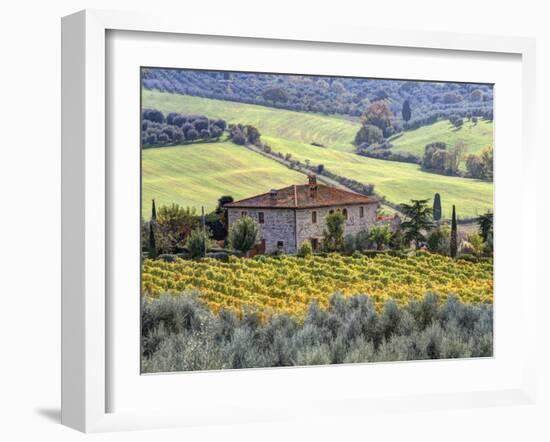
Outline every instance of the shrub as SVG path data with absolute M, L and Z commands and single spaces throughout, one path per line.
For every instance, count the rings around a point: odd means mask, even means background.
M 356 249 L 356 240 L 355 236 L 351 234 L 347 234 L 344 238 L 343 243 L 343 250 L 345 254 L 351 255 Z
M 154 109 L 144 109 L 142 113 L 142 120 L 146 120 L 158 123 L 163 123 L 164 121 L 164 116 L 162 112 L 158 110 Z
M 355 238 L 356 245 L 356 249 L 359 251 L 363 251 L 367 250 L 370 246 L 370 236 L 368 231 L 367 230 L 363 230 L 359 232 L 358 232 Z
M 234 249 L 246 253 L 258 242 L 259 232 L 257 224 L 251 217 L 246 216 L 239 219 L 231 228 L 229 232 L 228 239 L 230 246 Z
M 384 248 L 389 242 L 392 236 L 392 232 L 387 225 L 377 225 L 372 228 L 370 232 L 369 237 L 376 245 L 377 250 L 383 250 Z
M 336 211 L 326 216 L 325 221 L 325 228 L 323 232 L 322 249 L 328 252 L 338 251 L 342 249 L 343 243 L 344 224 L 345 220 L 343 215 L 340 211 Z
M 199 227 L 192 230 L 187 239 L 186 243 L 186 247 L 188 250 L 191 258 L 197 258 L 205 255 L 210 245 L 210 238 L 211 236 L 208 230 Z
M 304 257 L 312 255 L 313 251 L 313 249 L 310 241 L 307 240 L 302 243 L 297 252 L 298 256 Z
M 436 295 L 427 295 L 421 302 L 414 302 L 402 307 L 390 299 L 378 313 L 370 298 L 361 294 L 346 298 L 337 294 L 333 295 L 326 309 L 321 309 L 315 301 L 311 302 L 304 320 L 300 322 L 285 315 L 275 315 L 262 320 L 254 311 L 239 317 L 223 309 L 216 315 L 199 300 L 197 292 L 174 295 L 162 295 L 157 299 L 142 302 L 142 364 L 145 372 L 262 367 L 340 363 L 491 356 L 493 340 L 492 305 L 465 305 L 452 296 L 440 303 Z
M 426 244 L 428 249 L 432 252 L 444 255 L 448 255 L 450 250 L 450 228 L 445 225 L 431 231 L 428 236 Z

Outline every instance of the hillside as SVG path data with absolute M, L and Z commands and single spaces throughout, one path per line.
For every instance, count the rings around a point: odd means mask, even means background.
M 293 158 L 303 162 L 308 158 L 313 165 L 323 164 L 325 168 L 337 174 L 362 182 L 367 182 L 375 184 L 375 192 L 384 196 L 393 203 L 402 203 L 414 199 L 432 199 L 435 192 L 439 192 L 442 198 L 443 216 L 450 219 L 453 203 L 457 206 L 458 216 L 462 218 L 477 216 L 493 207 L 493 188 L 492 183 L 476 180 L 441 175 L 422 171 L 418 165 L 367 158 L 348 152 L 344 152 L 328 149 L 321 149 L 300 143 L 269 137 L 263 137 L 275 150 L 291 154 Z
M 457 142 L 462 141 L 465 143 L 467 149 L 466 154 L 477 154 L 480 150 L 493 144 L 493 122 L 480 119 L 476 124 L 465 120 L 463 126 L 457 130 L 448 120 L 442 120 L 430 125 L 421 127 L 417 129 L 404 132 L 389 139 L 390 143 L 393 145 L 392 152 L 399 153 L 409 153 L 417 156 L 421 158 L 424 153 L 424 149 L 427 144 L 439 141 L 444 142 L 450 147 L 454 146 Z
M 253 152 L 244 147 L 228 142 L 220 142 L 161 148 L 143 149 L 142 154 L 142 214 L 145 219 L 149 219 L 151 212 L 151 199 L 155 198 L 157 206 L 174 203 L 186 206 L 195 206 L 199 214 L 201 205 L 204 205 L 207 212 L 216 208 L 218 198 L 223 195 L 230 195 L 237 199 L 296 183 L 304 182 L 305 176 Z
M 348 117 L 328 116 L 312 113 L 296 112 L 262 106 L 175 94 L 144 90 L 142 92 L 142 99 L 143 107 L 158 109 L 165 113 L 173 112 L 203 114 L 211 118 L 218 118 L 223 119 L 230 123 L 240 123 L 253 125 L 259 129 L 262 134 L 268 134 L 272 136 L 299 141 L 308 144 L 315 142 L 340 150 L 353 151 L 354 147 L 352 143 L 360 126 L 359 121 Z
M 341 117 L 330 117 L 316 114 L 288 111 L 260 106 L 143 90 L 143 106 L 158 109 L 164 112 L 176 112 L 204 114 L 211 118 L 222 118 L 231 123 L 251 124 L 259 128 L 264 142 L 270 144 L 275 152 L 289 153 L 296 159 L 303 161 L 307 159 L 314 165 L 323 164 L 328 170 L 364 183 L 375 184 L 375 191 L 395 203 L 405 202 L 411 199 L 432 198 L 435 192 L 439 192 L 442 197 L 444 216 L 450 216 L 451 206 L 455 204 L 460 217 L 470 217 L 475 216 L 493 207 L 492 183 L 435 174 L 422 171 L 417 165 L 364 158 L 353 153 L 354 147 L 351 143 L 359 124 Z M 209 176 L 220 177 L 208 172 L 208 161 L 200 152 L 205 144 L 198 144 L 188 153 L 194 157 L 194 169 L 179 172 L 188 174 L 195 173 L 200 175 L 202 167 L 207 171 L 207 177 L 200 177 L 199 182 L 204 184 Z M 198 203 L 203 196 L 210 201 L 215 194 L 216 198 L 220 195 L 219 191 L 211 192 L 211 186 L 207 184 L 205 189 L 195 185 L 193 196 Z M 270 164 L 270 160 L 248 151 L 248 162 L 242 165 L 254 169 L 257 159 Z M 226 186 L 236 186 L 237 192 L 230 192 L 235 197 L 241 190 L 241 181 L 225 182 Z M 247 173 L 245 169 L 241 174 L 231 173 L 226 179 L 245 179 Z M 225 169 L 220 160 L 217 167 L 217 174 L 242 166 L 235 165 Z M 149 149 L 144 151 L 144 176 L 148 171 L 149 165 L 145 164 L 145 158 L 157 149 Z M 258 193 L 258 188 L 251 183 L 249 195 Z M 168 171 L 163 173 L 172 173 L 170 162 L 163 163 Z M 324 144 L 324 148 L 310 145 L 312 141 Z M 288 173 L 293 173 L 281 165 L 275 164 L 279 171 L 283 169 Z M 179 179 L 191 180 L 190 175 Z M 301 182 L 303 175 L 298 175 Z
M 313 75 L 296 75 L 243 72 L 228 72 L 182 69 L 156 69 L 143 68 L 143 85 L 145 89 L 237 102 L 283 108 L 289 110 L 355 116 L 361 116 L 368 104 L 377 100 L 387 100 L 398 122 L 405 124 L 401 119 L 401 112 L 404 100 L 408 100 L 412 109 L 411 120 L 406 124 L 417 128 L 426 118 L 456 115 L 464 116 L 470 114 L 481 116 L 492 114 L 493 102 L 493 86 L 488 84 L 454 83 L 407 80 L 332 77 Z M 274 95 L 268 95 L 274 89 L 279 92 Z

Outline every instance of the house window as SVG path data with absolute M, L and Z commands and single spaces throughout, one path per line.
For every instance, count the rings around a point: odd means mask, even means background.
M 334 212 L 334 211 L 332 208 L 329 212 L 330 215 L 331 213 L 331 216 Z
M 359 214 L 360 218 L 363 218 L 364 216 L 364 208 L 362 205 L 359 209 Z
M 312 223 L 317 223 L 317 213 L 316 211 L 312 211 L 311 218 Z
M 247 216 L 247 211 L 242 211 L 241 213 L 241 217 L 243 217 Z
M 278 249 L 282 249 L 284 246 L 284 242 L 282 241 L 277 241 L 277 247 Z
M 347 220 L 348 218 L 348 212 L 346 208 L 344 208 L 342 212 L 344 219 Z
M 258 212 L 258 220 L 259 224 L 264 224 L 264 212 Z

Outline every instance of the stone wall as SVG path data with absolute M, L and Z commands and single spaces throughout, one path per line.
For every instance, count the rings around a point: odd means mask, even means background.
M 237 220 L 243 216 L 242 212 L 246 212 L 246 215 L 257 221 L 260 232 L 260 240 L 265 240 L 266 253 L 270 253 L 280 249 L 286 253 L 292 253 L 296 251 L 295 224 L 295 215 L 293 209 L 246 209 L 230 208 L 228 211 L 228 220 L 230 228 Z M 264 216 L 264 223 L 259 225 L 259 212 L 263 212 Z M 278 248 L 278 242 L 283 242 L 282 248 Z
M 312 238 L 318 238 L 320 244 L 323 235 L 323 231 L 325 227 L 325 219 L 331 210 L 340 210 L 347 209 L 348 215 L 344 228 L 344 235 L 351 234 L 356 234 L 361 231 L 370 229 L 376 222 L 376 212 L 379 204 L 368 204 L 363 206 L 355 205 L 351 206 L 331 207 L 311 209 L 301 209 L 297 210 L 297 233 L 298 245 L 301 245 L 303 242 Z M 317 222 L 312 224 L 312 213 L 315 210 L 317 214 Z M 360 218 L 360 207 L 364 207 L 364 216 Z
M 252 209 L 229 208 L 228 213 L 229 227 L 245 214 L 255 220 L 258 224 L 260 232 L 260 240 L 265 240 L 266 253 L 270 253 L 280 249 L 286 253 L 294 253 L 303 242 L 312 238 L 317 238 L 320 245 L 325 225 L 325 219 L 331 210 L 347 210 L 348 216 L 344 228 L 344 235 L 351 234 L 356 234 L 361 231 L 368 230 L 376 223 L 376 212 L 379 204 L 368 204 L 361 206 L 357 205 L 308 209 Z M 312 211 L 317 212 L 317 223 L 312 223 Z M 259 211 L 264 214 L 264 224 L 259 224 Z M 360 207 L 364 207 L 364 216 L 360 218 Z M 282 247 L 277 246 L 282 241 Z

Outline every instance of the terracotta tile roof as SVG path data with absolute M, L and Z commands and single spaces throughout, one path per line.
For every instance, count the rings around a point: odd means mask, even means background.
M 312 191 L 312 185 L 305 184 L 303 185 L 294 185 L 230 203 L 226 204 L 225 207 L 232 208 L 308 208 L 349 205 L 370 204 L 377 203 L 381 200 L 375 197 L 365 196 L 357 193 L 336 188 L 320 184 L 314 184 L 313 187 L 317 189 Z

